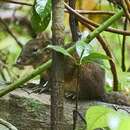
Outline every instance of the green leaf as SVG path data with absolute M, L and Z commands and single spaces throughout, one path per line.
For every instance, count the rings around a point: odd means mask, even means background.
M 102 60 L 100 59 L 105 60 L 110 60 L 110 57 L 109 57 L 105 55 L 100 53 L 93 52 L 91 53 L 87 56 L 85 56 L 80 60 L 81 64 L 85 64 L 89 62 L 87 61 L 92 62 L 90 61 Z
M 86 44 L 84 41 L 78 41 L 76 44 L 76 51 L 80 58 L 81 59 L 84 57 L 89 55 L 92 51 L 92 46 L 90 44 Z
M 51 17 L 51 0 L 36 0 L 35 2 L 35 6 L 33 6 L 33 10 L 32 13 L 33 13 L 31 18 L 32 24 L 33 27 L 35 31 L 39 32 L 44 31 L 47 27 L 50 21 Z
M 32 12 L 33 14 L 31 18 L 32 25 L 33 29 L 37 32 L 41 32 L 44 28 L 42 28 L 42 24 L 40 16 L 36 13 L 35 9 L 33 8 Z
M 86 115 L 85 120 L 86 118 L 87 124 L 87 128 L 88 130 L 92 130 L 98 128 L 107 127 L 108 126 L 107 119 L 108 118 L 106 118 L 108 113 L 113 113 L 115 112 L 111 109 L 106 107 L 97 106 L 93 106 L 95 107 L 90 107 L 87 112 Z
M 87 124 L 87 128 L 88 130 L 92 130 L 98 128 L 102 128 L 107 127 L 111 129 L 109 130 L 124 130 L 125 127 L 125 130 L 130 130 L 130 119 L 129 114 L 127 114 L 124 110 L 123 112 L 115 111 L 112 109 L 102 106 L 92 106 L 94 107 L 90 107 L 87 112 L 86 115 L 85 120 L 86 118 Z
M 67 52 L 68 51 L 64 49 L 64 48 L 57 45 L 53 46 L 55 45 L 49 45 L 46 47 L 54 50 L 55 50 L 55 51 L 60 53 L 71 58 L 74 58 Z

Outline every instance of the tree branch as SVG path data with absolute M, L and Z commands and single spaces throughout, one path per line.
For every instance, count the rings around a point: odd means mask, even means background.
M 3 19 L 0 18 L 0 21 L 4 26 L 7 31 L 14 39 L 21 49 L 23 46 L 22 44 L 17 38 L 11 31 Z
M 97 27 L 102 26 L 98 24 L 93 22 L 94 21 L 87 19 L 89 18 L 85 18 L 85 17 L 81 15 L 77 12 L 71 8 L 65 3 L 65 8 L 72 12 L 80 19 L 83 19 L 81 20 L 95 27 Z M 120 34 L 123 35 L 127 35 L 125 36 L 130 35 L 130 32 L 126 31 L 121 31 L 123 30 L 116 29 L 109 27 L 107 28 L 103 31 L 108 31 L 114 33 Z M 108 21 L 110 19 L 109 17 Z
M 7 3 L 17 4 L 29 6 L 33 6 L 33 5 L 29 3 L 21 2 L 10 0 L 0 0 L 0 2 Z

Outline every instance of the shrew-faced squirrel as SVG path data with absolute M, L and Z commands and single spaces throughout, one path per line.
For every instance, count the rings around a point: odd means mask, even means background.
M 73 60 L 69 58 L 65 58 L 64 79 L 64 91 L 70 93 L 76 93 L 77 80 L 79 81 L 79 95 L 79 99 L 91 100 L 95 100 L 96 99 L 106 101 L 106 102 L 119 104 L 128 105 L 128 100 L 126 96 L 121 94 L 118 92 L 114 92 L 111 94 L 109 94 L 105 93 L 104 87 L 105 85 L 105 71 L 96 63 L 89 63 L 85 65 L 81 65 L 80 70 L 79 76 L 80 74 L 79 80 L 77 78 L 77 67 Z M 30 65 L 34 67 L 35 68 L 44 63 L 50 58 L 51 58 L 51 54 L 50 50 L 46 49 L 43 50 L 45 51 L 40 51 L 47 46 L 50 40 L 48 38 L 44 38 L 44 40 L 40 38 L 38 38 L 36 39 L 30 40 L 23 48 L 19 57 L 18 56 L 17 64 L 24 66 Z M 48 71 L 44 72 L 40 75 L 41 79 L 48 80 L 49 80 L 50 83 L 50 70 L 46 70 Z

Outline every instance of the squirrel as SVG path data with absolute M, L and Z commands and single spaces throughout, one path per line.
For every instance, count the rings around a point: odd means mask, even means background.
M 65 65 L 66 65 L 64 69 L 64 90 L 67 98 L 70 92 L 71 99 L 74 93 L 75 96 L 76 92 L 77 88 L 76 89 L 77 83 L 77 79 L 79 82 L 79 92 L 78 97 L 79 99 L 88 100 L 97 100 L 104 101 L 109 103 L 113 103 L 121 105 L 129 105 L 127 96 L 124 95 L 119 92 L 106 93 L 104 89 L 105 83 L 105 70 L 104 70 L 96 63 L 89 63 L 85 65 L 81 65 L 80 70 L 79 77 L 79 81 L 77 78 L 77 67 L 75 63 L 69 58 L 65 58 Z M 30 65 L 34 67 L 35 68 L 44 63 L 50 58 L 51 58 L 51 51 L 47 49 L 43 49 L 45 50 L 41 52 L 41 49 L 45 48 L 50 42 L 51 41 L 47 39 L 45 40 L 44 38 L 44 41 L 38 38 L 37 38 L 27 42 L 25 46 L 23 47 L 21 52 L 17 60 L 17 64 L 20 65 L 25 66 Z M 40 76 L 40 83 L 42 83 L 44 81 L 49 81 L 50 79 L 49 74 L 50 76 L 50 72 L 48 69 L 47 71 L 42 73 Z
M 80 71 L 79 84 L 79 99 L 86 99 L 88 100 L 99 99 L 99 100 L 103 98 L 104 94 L 105 76 L 105 71 L 96 63 L 89 63 L 85 65 L 81 65 Z M 23 47 L 21 52 L 17 60 L 17 64 L 20 65 L 25 66 L 30 65 L 34 67 L 35 68 L 41 64 L 46 62 L 51 56 L 51 54 L 50 50 L 46 49 L 41 53 L 37 53 L 40 52 L 41 49 L 46 47 L 47 46 L 49 42 L 48 38 L 44 38 L 45 40 L 44 41 L 39 38 L 37 38 L 27 42 L 27 44 Z M 70 93 L 76 93 L 77 79 L 77 67 L 73 60 L 69 58 L 65 58 L 65 65 L 66 65 L 64 69 L 64 91 Z M 46 80 L 49 80 L 49 76 L 47 75 L 50 75 L 48 71 L 47 72 L 43 72 L 40 76 L 40 83 Z

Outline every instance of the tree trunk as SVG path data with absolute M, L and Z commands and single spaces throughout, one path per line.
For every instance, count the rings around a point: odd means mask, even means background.
M 52 62 L 52 82 L 51 105 L 51 130 L 64 130 L 63 121 L 63 107 L 64 93 L 63 89 L 64 81 L 64 67 L 63 69 L 64 61 L 64 56 L 56 52 L 53 52 L 52 57 L 53 61 Z M 64 43 L 64 5 L 63 0 L 52 0 L 52 39 L 53 39 L 52 41 L 54 45 L 61 45 L 61 47 Z

